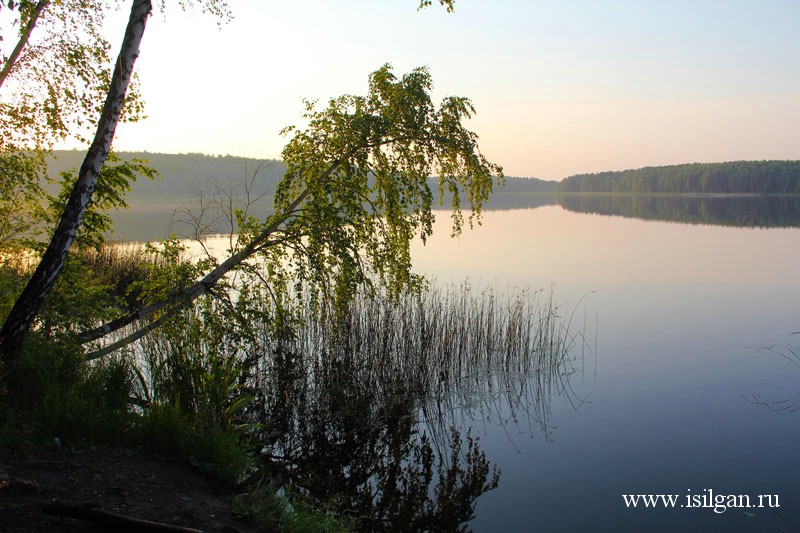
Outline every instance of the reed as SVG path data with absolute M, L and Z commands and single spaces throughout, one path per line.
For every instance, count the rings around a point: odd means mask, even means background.
M 455 529 L 471 518 L 477 497 L 498 485 L 499 473 L 486 458 L 470 429 L 475 419 L 511 412 L 514 420 L 530 419 L 550 438 L 550 401 L 560 395 L 576 400 L 568 382 L 580 367 L 576 347 L 584 342 L 581 333 L 572 332 L 574 309 L 556 304 L 553 290 L 475 290 L 468 284 L 425 289 L 392 299 L 383 294 L 360 294 L 344 309 L 294 294 L 272 295 L 266 286 L 243 280 L 217 296 L 200 298 L 184 312 L 139 342 L 130 357 L 138 362 L 138 396 L 147 402 L 140 427 L 149 442 L 172 434 L 161 447 L 179 450 L 201 464 L 240 463 L 233 471 L 272 471 L 319 506 L 331 505 L 337 512 L 358 517 L 354 529 L 374 530 L 378 524 L 415 524 L 422 529 Z M 207 450 L 190 444 L 206 437 L 210 430 L 226 432 L 235 440 Z M 257 451 L 256 464 L 233 460 L 238 443 Z
M 268 398 L 278 390 L 285 392 L 286 384 L 276 382 L 286 378 L 285 359 L 291 357 L 294 379 L 303 379 L 305 388 L 322 388 L 327 373 L 346 367 L 356 382 L 390 396 L 399 383 L 415 396 L 426 419 L 445 430 L 453 423 L 452 413 L 469 407 L 498 409 L 502 406 L 531 415 L 547 434 L 550 397 L 565 394 L 579 404 L 569 385 L 569 378 L 579 369 L 574 348 L 585 343 L 582 333 L 570 331 L 575 309 L 555 304 L 553 290 L 524 290 L 499 292 L 489 288 L 476 293 L 468 284 L 427 290 L 403 296 L 398 300 L 363 295 L 353 301 L 345 313 L 313 311 L 311 306 L 302 306 L 293 336 L 279 338 L 269 349 L 277 358 L 265 361 L 259 374 L 259 386 Z

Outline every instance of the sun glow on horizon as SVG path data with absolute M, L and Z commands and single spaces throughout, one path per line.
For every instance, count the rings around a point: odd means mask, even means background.
M 553 4 L 543 2 L 458 0 L 452 16 L 435 6 L 418 13 L 412 3 L 398 1 L 377 3 L 350 0 L 333 4 L 321 0 L 277 4 L 243 0 L 232 4 L 235 20 L 219 29 L 214 17 L 171 9 L 163 16 L 156 12 L 148 23 L 138 64 L 148 119 L 118 127 L 115 150 L 185 153 L 228 154 L 260 158 L 278 158 L 286 141 L 278 131 L 300 119 L 303 98 L 326 100 L 344 93 L 364 94 L 369 73 L 388 61 L 399 74 L 418 66 L 428 66 L 435 82 L 434 100 L 453 93 L 471 98 L 478 112 L 471 123 L 488 158 L 502 165 L 508 175 L 558 180 L 573 174 L 668 164 L 756 159 L 800 159 L 800 71 L 789 67 L 800 64 L 800 44 L 793 29 L 800 18 L 800 2 L 771 3 L 769 11 L 746 1 L 727 2 L 723 10 L 711 0 L 658 5 L 619 0 L 599 4 L 577 0 Z M 118 39 L 128 14 L 121 10 L 108 18 L 109 38 Z

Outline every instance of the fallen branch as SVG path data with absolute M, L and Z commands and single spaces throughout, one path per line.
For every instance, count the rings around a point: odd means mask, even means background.
M 97 509 L 59 504 L 47 504 L 42 506 L 42 511 L 46 514 L 81 520 L 108 527 L 116 531 L 141 532 L 162 532 L 185 533 L 202 533 L 202 530 L 178 526 L 157 522 L 129 517 Z

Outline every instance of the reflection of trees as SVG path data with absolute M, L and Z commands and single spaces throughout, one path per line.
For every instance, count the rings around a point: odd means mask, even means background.
M 707 224 L 746 227 L 800 227 L 800 198 L 793 196 L 658 196 L 636 195 L 559 196 L 559 204 L 571 211 L 654 220 L 670 221 L 697 224 Z
M 352 514 L 362 530 L 455 530 L 472 518 L 477 497 L 496 486 L 499 474 L 480 449 L 477 441 L 454 415 L 468 404 L 471 411 L 490 411 L 504 405 L 516 416 L 530 416 L 549 433 L 549 404 L 552 393 L 568 393 L 568 375 L 573 371 L 569 351 L 572 345 L 565 321 L 545 294 L 526 294 L 504 300 L 489 292 L 476 298 L 468 291 L 430 292 L 391 304 L 378 299 L 361 299 L 335 321 L 308 316 L 293 338 L 273 345 L 275 356 L 264 366 L 260 379 L 262 417 L 270 444 L 267 451 L 286 465 L 293 482 L 316 497 Z
M 496 487 L 499 473 L 492 468 L 475 440 L 467 436 L 464 454 L 461 434 L 454 429 L 449 439 L 450 457 L 437 457 L 426 434 L 418 432 L 414 414 L 414 395 L 402 384 L 397 382 L 382 388 L 360 380 L 364 377 L 356 362 L 352 358 L 318 365 L 314 370 L 319 373 L 314 382 L 304 382 L 289 395 L 277 388 L 267 399 L 269 409 L 282 415 L 275 418 L 276 424 L 266 427 L 274 436 L 274 448 L 289 470 L 292 481 L 316 497 L 352 515 L 361 530 L 454 530 L 472 517 L 475 501 L 484 492 Z M 287 364 L 285 359 L 273 368 Z
M 557 187 L 562 192 L 626 193 L 694 193 L 717 194 L 722 193 L 783 194 L 800 193 L 800 164 L 796 161 L 735 161 L 720 163 L 696 163 L 645 168 L 574 175 L 563 180 Z

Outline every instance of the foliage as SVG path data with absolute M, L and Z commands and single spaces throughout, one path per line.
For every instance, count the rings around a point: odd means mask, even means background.
M 368 97 L 346 96 L 331 101 L 323 112 L 308 104 L 306 130 L 286 129 L 294 135 L 283 154 L 288 171 L 276 194 L 276 214 L 263 223 L 242 212 L 236 213 L 247 252 L 265 252 L 264 290 L 252 290 L 216 279 L 202 286 L 205 296 L 196 300 L 184 292 L 192 279 L 217 266 L 213 260 L 192 264 L 180 259 L 180 247 L 173 241 L 147 251 L 162 260 L 111 275 L 92 269 L 96 256 L 74 253 L 65 266 L 47 273 L 48 283 L 60 274 L 56 288 L 20 355 L 3 360 L 0 420 L 3 429 L 22 422 L 38 437 L 58 437 L 70 445 L 109 441 L 133 442 L 187 457 L 209 474 L 230 481 L 241 481 L 256 468 L 250 439 L 262 427 L 250 405 L 260 393 L 252 379 L 263 362 L 254 339 L 253 318 L 260 318 L 277 339 L 292 336 L 288 325 L 306 286 L 312 299 L 334 300 L 337 312 L 356 295 L 358 286 L 382 286 L 394 297 L 407 287 L 420 288 L 420 280 L 411 274 L 410 240 L 431 235 L 433 220 L 430 175 L 436 175 L 440 190 L 450 194 L 454 235 L 463 229 L 462 198 L 470 204 L 470 224 L 478 218 L 501 168 L 488 162 L 477 149 L 477 137 L 462 124 L 475 112 L 469 100 L 450 96 L 437 109 L 430 100 L 431 78 L 424 68 L 397 79 L 387 65 L 371 75 Z M 36 214 L 43 155 L 55 141 L 70 136 L 83 140 L 82 128 L 96 115 L 108 85 L 108 48 L 97 32 L 105 4 L 100 0 L 84 2 L 0 2 L 0 8 L 16 15 L 24 56 L 3 51 L 4 71 L 0 101 L 5 122 L 1 122 L 3 169 L 26 171 L 18 184 L 0 174 L 11 200 L 17 190 Z M 451 526 L 469 517 L 476 496 L 496 484 L 485 458 L 470 438 L 466 454 L 456 445 L 449 465 L 439 465 L 438 504 L 447 505 L 463 496 L 466 502 L 457 508 L 425 507 L 433 466 L 431 444 L 413 441 L 411 414 L 416 397 L 398 394 L 375 406 L 375 437 L 388 445 L 386 489 L 399 479 L 403 512 L 442 515 Z M 75 341 L 74 330 L 89 328 L 132 304 L 162 300 L 183 304 L 155 313 L 161 328 L 133 351 L 88 364 Z M 123 195 L 137 172 L 154 175 L 141 161 L 105 167 L 96 185 L 91 176 L 71 193 L 86 198 L 94 188 L 97 193 L 85 218 L 81 207 L 74 220 L 60 215 L 66 192 L 40 213 L 48 223 L 59 218 L 74 229 L 84 222 L 79 244 L 98 253 L 109 222 L 104 210 L 125 205 Z M 2 290 L 12 292 L 27 272 L 23 268 L 3 272 Z M 96 151 L 94 165 L 102 167 L 116 118 L 106 124 L 106 145 Z M 228 12 L 224 0 L 200 2 L 204 10 L 217 14 Z M 135 91 L 127 106 L 132 120 L 140 110 Z M 398 472 L 409 457 L 421 460 L 419 468 Z M 71 242 L 71 233 L 64 244 L 53 247 L 63 260 Z M 34 28 L 51 28 L 38 40 L 30 40 Z M 10 240 L 36 224 L 7 231 Z M 334 425 L 351 417 L 331 410 Z M 235 265 L 249 270 L 247 253 Z M 72 179 L 67 174 L 63 179 L 66 191 Z M 268 302 L 275 307 L 269 310 L 257 307 Z M 452 0 L 439 1 L 452 10 Z M 180 315 L 166 312 L 186 308 Z
M 4 320 L 11 308 L 17 295 L 21 292 L 27 280 L 28 260 L 24 253 L 18 251 L 14 252 L 10 251 L 3 252 L 0 248 L 0 320 Z
M 247 350 L 240 322 L 235 319 L 236 310 L 226 307 L 222 300 L 207 296 L 198 300 L 184 312 L 165 322 L 163 326 L 144 339 L 140 347 L 139 384 L 137 394 L 146 406 L 140 424 L 140 432 L 151 446 L 187 457 L 204 472 L 229 482 L 239 482 L 254 469 L 254 461 L 247 439 L 252 426 L 241 419 L 241 413 L 251 401 L 244 384 L 247 367 L 241 353 Z M 160 279 L 156 277 L 148 280 L 154 290 L 161 291 Z M 181 268 L 187 264 L 177 260 L 172 266 Z
M 454 12 L 454 0 L 439 0 L 440 5 L 445 6 L 448 12 Z M 433 0 L 420 0 L 419 10 L 430 6 L 433 2 Z
M 282 153 L 287 170 L 274 196 L 276 215 L 261 225 L 252 219 L 243 221 L 245 239 L 254 237 L 283 216 L 284 228 L 270 236 L 271 242 L 263 251 L 276 292 L 285 292 L 288 279 L 296 289 L 305 284 L 337 300 L 346 301 L 360 285 L 370 286 L 377 280 L 394 294 L 421 281 L 411 273 L 410 241 L 417 235 L 424 241 L 432 233 L 434 199 L 428 176 L 437 176 L 440 191 L 450 193 L 454 235 L 462 229 L 461 201 L 465 198 L 471 210 L 469 221 L 480 220 L 481 208 L 493 189 L 493 174 L 502 179 L 502 168 L 487 161 L 477 149 L 477 136 L 463 125 L 475 110 L 467 98 L 447 97 L 437 109 L 429 95 L 432 84 L 429 72 L 421 67 L 398 79 L 387 64 L 370 76 L 368 96 L 347 95 L 331 100 L 324 110 L 316 110 L 314 103 L 307 102 L 307 129 L 287 128 L 283 133 L 294 135 Z
M 69 256 L 61 275 L 38 317 L 35 326 L 38 335 L 59 342 L 74 338 L 76 333 L 142 304 L 145 298 L 152 298 L 153 293 L 160 294 L 169 293 L 196 276 L 196 265 L 181 260 L 182 247 L 175 241 L 168 241 L 162 249 L 152 245 L 143 250 L 132 248 L 125 250 L 115 246 L 106 246 L 102 248 L 81 248 Z M 17 296 L 22 290 L 30 274 L 32 254 L 18 253 L 7 253 L 0 267 L 0 319 L 4 319 Z
M 198 199 L 198 191 L 202 191 L 204 196 L 221 188 L 229 192 L 231 187 L 243 193 L 242 179 L 227 179 L 239 175 L 251 177 L 255 174 L 254 191 L 261 196 L 255 206 L 259 212 L 255 214 L 261 218 L 272 212 L 272 195 L 285 171 L 285 165 L 277 159 L 257 159 L 226 155 L 208 155 L 196 153 L 176 154 L 133 152 L 116 152 L 117 156 L 125 160 L 146 159 L 149 165 L 156 169 L 162 178 L 153 186 L 137 187 L 125 196 L 130 203 L 148 203 L 151 207 L 154 200 L 170 200 L 164 203 L 164 209 L 171 215 L 176 208 L 190 208 Z M 557 182 L 536 179 L 504 176 L 502 188 L 496 188 L 485 207 L 491 209 L 506 208 L 505 202 L 509 202 L 516 193 L 554 193 Z M 80 164 L 83 154 L 73 150 L 56 150 L 48 161 L 49 172 L 54 175 Z M 430 185 L 434 198 L 438 198 L 438 178 L 430 178 Z M 444 206 L 433 205 L 434 210 L 450 205 L 450 197 L 445 193 Z M 226 233 L 230 227 L 219 226 L 209 232 Z M 520 195 L 518 205 L 524 207 L 523 200 L 535 198 L 530 195 Z M 243 200 L 241 193 L 237 199 Z
M 58 182 L 61 191 L 55 196 L 49 195 L 42 186 L 47 181 L 56 182 L 45 174 L 47 163 L 41 150 L 22 153 L 14 152 L 0 153 L 0 250 L 17 251 L 23 248 L 41 248 L 40 238 L 45 230 L 52 231 L 64 207 L 76 177 L 77 169 L 61 171 Z M 114 154 L 110 154 L 106 165 L 101 169 L 92 199 L 89 203 L 76 239 L 77 245 L 99 248 L 112 228 L 110 210 L 128 208 L 125 196 L 137 178 L 143 176 L 151 180 L 159 175 L 144 159 L 123 160 Z
M 123 160 L 111 152 L 101 169 L 91 198 L 86 208 L 81 225 L 75 238 L 75 245 L 99 249 L 105 241 L 105 237 L 112 227 L 109 211 L 113 209 L 123 209 L 128 207 L 124 195 L 131 190 L 132 185 L 140 175 L 152 180 L 158 176 L 157 171 L 148 165 L 148 161 L 141 159 Z M 65 206 L 77 177 L 77 169 L 60 173 L 61 191 L 57 196 L 51 199 L 44 218 L 47 226 L 52 231 L 55 227 Z
M 227 428 L 201 423 L 190 413 L 182 411 L 178 406 L 166 404 L 155 403 L 147 407 L 141 416 L 136 418 L 129 434 L 128 442 L 162 454 L 179 457 L 187 461 L 208 477 L 233 485 L 240 482 L 250 473 L 254 463 L 250 449 L 242 443 L 241 436 Z
M 235 512 L 253 524 L 261 531 L 281 531 L 287 533 L 316 532 L 333 533 L 352 531 L 351 525 L 342 517 L 337 516 L 333 510 L 324 507 L 320 508 L 313 506 L 301 495 L 295 491 L 278 488 L 268 480 L 261 480 L 247 491 L 234 498 L 233 502 Z
M 41 224 L 44 218 L 41 186 L 46 172 L 45 156 L 56 142 L 71 138 L 84 142 L 101 109 L 109 83 L 113 64 L 109 55 L 109 44 L 101 33 L 107 2 L 103 0 L 66 0 L 37 2 L 23 0 L 0 3 L 0 29 L 5 40 L 0 41 L 0 206 L 0 246 L 7 246 Z M 135 81 L 126 97 L 124 119 L 132 121 L 140 119 L 144 107 Z
M 143 354 L 150 372 L 146 381 L 138 356 L 128 353 L 87 364 L 71 333 L 75 329 L 106 317 L 110 311 L 139 303 L 139 298 L 148 298 L 147 291 L 170 292 L 183 277 L 195 275 L 181 258 L 181 248 L 173 242 L 158 250 L 121 252 L 88 250 L 71 255 L 64 273 L 20 357 L 0 370 L 4 390 L 0 391 L 0 426 L 10 429 L 23 420 L 36 441 L 58 436 L 65 445 L 102 442 L 136 445 L 188 458 L 207 474 L 228 481 L 239 481 L 254 464 L 243 436 L 249 427 L 236 422 L 239 411 L 247 405 L 247 398 L 237 393 L 240 370 L 216 342 L 226 335 L 225 317 L 211 308 L 198 309 L 167 325 Z M 0 287 L 20 285 L 15 279 L 25 274 L 3 267 Z M 131 410 L 132 400 L 141 407 Z M 230 349 L 234 342 L 221 343 Z
M 503 301 L 485 293 L 479 300 L 463 293 L 413 295 L 393 303 L 383 298 L 352 301 L 347 316 L 325 312 L 316 314 L 303 303 L 274 302 L 265 286 L 252 283 L 253 278 L 239 277 L 215 297 L 205 296 L 142 340 L 135 351 L 117 360 L 93 382 L 104 386 L 82 386 L 76 394 L 55 393 L 67 384 L 87 381 L 74 375 L 107 367 L 81 365 L 79 357 L 54 364 L 50 358 L 26 358 L 15 364 L 15 382 L 35 384 L 22 400 L 33 405 L 33 398 L 60 398 L 42 405 L 49 411 L 29 418 L 42 421 L 37 430 L 44 440 L 67 423 L 82 427 L 77 414 L 58 407 L 79 409 L 99 426 L 86 437 L 118 441 L 184 457 L 213 478 L 236 482 L 272 473 L 270 455 L 281 456 L 296 487 L 280 497 L 268 481 L 246 486 L 251 495 L 239 498 L 241 514 L 265 524 L 281 523 L 286 530 L 344 530 L 333 514 L 348 516 L 346 526 L 359 530 L 459 530 L 472 515 L 476 499 L 497 484 L 497 474 L 473 437 L 443 430 L 432 420 L 418 425 L 419 408 L 432 397 L 446 396 L 459 382 L 502 371 L 521 376 L 536 367 L 535 391 L 529 392 L 505 382 L 498 387 L 516 399 L 525 398 L 527 409 L 546 411 L 548 391 L 570 371 L 569 343 L 550 300 Z M 180 248 L 175 242 L 156 255 L 88 252 L 88 264 L 96 265 L 103 285 L 116 288 L 115 280 L 137 278 L 140 289 L 137 297 L 148 298 L 146 291 L 170 291 L 158 273 L 182 267 Z M 37 333 L 28 345 L 31 354 L 55 343 Z M 31 363 L 43 365 L 36 372 L 58 372 L 47 379 L 31 380 Z M 74 432 L 57 434 L 68 446 L 80 441 Z M 454 412 L 454 407 L 445 402 L 431 411 Z M 290 333 L 282 330 L 288 320 L 299 327 Z M 154 264 L 134 267 L 137 260 Z
M 97 184 L 99 174 L 110 152 L 115 130 L 120 120 L 125 118 L 125 110 L 130 107 L 129 96 L 134 75 L 133 71 L 148 18 L 152 10 L 152 2 L 148 0 L 134 0 L 132 5 L 121 48 L 114 65 L 113 73 L 105 86 L 93 84 L 92 80 L 82 79 L 89 89 L 97 92 L 103 105 L 94 109 L 96 115 L 100 111 L 92 140 L 79 173 L 65 202 L 39 264 L 7 317 L 0 333 L 0 349 L 4 358 L 16 357 L 26 335 L 58 278 Z M 50 1 L 42 0 L 35 5 L 25 2 L 31 9 L 28 13 L 22 4 L 7 3 L 9 9 L 19 8 L 21 29 L 18 44 L 5 60 L 0 79 L 0 85 L 5 83 L 10 73 L 19 70 L 21 53 L 32 51 L 31 35 L 38 21 L 46 22 L 46 16 L 57 12 Z M 47 150 L 52 137 L 64 136 L 52 116 L 59 119 L 80 113 L 67 110 L 64 116 L 56 109 L 55 115 L 45 117 L 45 137 L 29 136 L 21 142 L 0 147 L 0 152 L 20 153 Z M 86 8 L 90 18 L 86 24 L 77 26 L 74 30 L 79 36 L 85 31 L 91 33 L 91 23 L 98 18 L 102 20 L 102 5 L 86 2 L 79 7 Z M 200 3 L 205 10 L 217 14 L 227 10 L 225 0 L 208 0 Z M 17 118 L 21 113 L 15 106 L 25 108 L 27 104 L 17 102 L 8 109 L 10 117 Z M 80 74 L 67 60 L 66 76 Z M 46 58 L 35 58 L 34 69 L 47 64 Z M 113 176 L 123 181 L 123 190 L 127 185 L 125 173 L 117 173 Z M 34 183 L 37 176 L 28 176 L 27 183 Z M 12 130 L 18 132 L 26 131 L 17 124 Z M 193 4 L 192 0 L 186 0 L 181 6 Z M 83 141 L 80 132 L 71 132 Z M 68 97 L 73 96 L 69 90 L 64 89 Z M 104 53 L 108 46 L 99 46 Z M 89 61 L 90 71 L 95 65 Z M 80 101 L 85 104 L 91 98 Z M 53 67 L 48 74 L 53 75 Z
M 129 200 L 151 202 L 157 198 L 168 198 L 176 203 L 174 207 L 189 207 L 191 201 L 197 199 L 198 191 L 206 192 L 217 185 L 221 187 L 228 186 L 229 178 L 245 175 L 243 171 L 257 168 L 261 164 L 262 171 L 257 173 L 257 190 L 272 193 L 286 170 L 281 161 L 275 159 L 261 160 L 229 155 L 218 156 L 195 153 L 183 154 L 174 154 L 139 152 L 116 152 L 117 156 L 124 160 L 146 160 L 150 166 L 156 168 L 161 178 L 155 186 L 137 187 L 125 197 Z M 54 150 L 52 159 L 48 159 L 49 172 L 56 177 L 61 171 L 80 165 L 85 154 L 74 150 Z
M 0 151 L 0 250 L 19 249 L 22 238 L 30 234 L 43 219 L 44 212 L 41 200 L 45 195 L 41 185 L 42 179 L 41 174 L 46 167 L 42 151 L 33 151 L 26 153 L 7 151 Z
M 229 273 L 254 267 L 246 261 L 253 259 L 266 270 L 258 276 L 276 301 L 284 301 L 294 293 L 308 291 L 313 307 L 323 300 L 338 302 L 334 309 L 342 309 L 362 285 L 371 290 L 377 286 L 386 287 L 391 298 L 407 288 L 414 290 L 423 286 L 423 280 L 411 272 L 410 242 L 416 237 L 426 240 L 433 228 L 431 173 L 438 177 L 441 203 L 445 189 L 451 196 L 453 235 L 461 231 L 464 220 L 460 204 L 465 197 L 470 207 L 470 224 L 480 220 L 481 209 L 492 191 L 495 180 L 502 181 L 502 168 L 487 161 L 477 147 L 477 136 L 462 124 L 475 110 L 466 98 L 447 97 L 438 109 L 430 100 L 431 79 L 426 69 L 418 69 L 397 80 L 387 64 L 370 76 L 370 90 L 367 97 L 348 95 L 332 100 L 326 110 L 316 111 L 310 102 L 305 117 L 309 123 L 307 129 L 286 128 L 293 136 L 283 153 L 287 170 L 275 194 L 275 212 L 262 222 L 241 209 L 231 210 L 232 226 L 240 229 L 225 261 L 208 260 L 204 275 L 192 285 L 139 310 L 81 334 L 82 342 L 90 342 L 116 332 L 138 320 L 150 320 L 127 336 L 87 356 L 99 358 L 136 340 L 169 316 L 181 311 L 200 295 L 212 291 Z M 199 229 L 204 224 L 200 216 L 193 221 Z
M 6 46 L 24 46 L 15 60 L 12 50 L 3 49 L 1 58 L 6 75 L 0 95 L 0 146 L 3 151 L 41 149 L 49 149 L 54 142 L 70 137 L 84 141 L 101 109 L 109 84 L 113 63 L 109 54 L 111 47 L 101 32 L 108 4 L 107 0 L 62 0 L 44 2 L 22 1 L 8 5 L 3 18 L 3 35 L 17 39 L 2 42 Z M 128 120 L 138 120 L 142 115 L 142 101 L 135 83 L 126 98 L 126 112 Z

